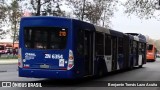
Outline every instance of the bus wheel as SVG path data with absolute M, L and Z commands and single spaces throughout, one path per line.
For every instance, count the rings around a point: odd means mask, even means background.
M 134 68 L 133 65 L 134 64 L 131 64 L 128 69 L 131 70 Z

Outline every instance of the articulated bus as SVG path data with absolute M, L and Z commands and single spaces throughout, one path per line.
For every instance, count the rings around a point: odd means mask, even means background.
M 156 61 L 156 58 L 157 50 L 155 46 L 156 45 L 151 44 L 147 44 L 147 54 L 146 58 L 147 56 L 147 61 Z
M 130 69 L 134 67 L 142 67 L 142 65 L 146 63 L 146 38 L 144 37 L 134 36 L 130 34 L 126 34 L 118 31 L 112 30 L 98 26 L 85 22 L 78 20 L 66 18 L 56 17 L 51 17 L 45 16 L 47 17 L 38 16 L 40 17 L 26 17 L 22 18 L 20 23 L 19 38 L 19 56 L 18 60 L 19 70 L 19 76 L 22 77 L 46 78 L 57 79 L 74 79 L 87 77 L 94 76 L 101 76 L 114 71 L 121 70 Z

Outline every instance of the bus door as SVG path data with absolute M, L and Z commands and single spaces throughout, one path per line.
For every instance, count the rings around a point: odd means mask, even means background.
M 118 55 L 117 54 L 118 58 L 117 56 L 118 62 L 118 66 L 120 67 L 116 69 L 121 69 L 125 67 L 125 65 L 124 67 L 126 60 L 125 62 L 124 53 L 125 55 L 124 51 L 123 47 L 124 48 L 123 44 L 124 46 L 123 42 L 124 44 L 124 39 L 119 37 L 118 40 L 118 53 L 117 51 Z M 125 48 L 127 48 L 126 46 Z
M 84 54 L 85 60 L 84 61 L 85 65 L 84 63 L 85 67 L 84 70 L 85 68 L 85 75 L 92 75 L 93 73 L 93 32 L 85 30 L 84 35 Z
M 138 46 L 138 65 L 142 65 L 143 63 L 142 64 L 143 55 L 142 50 L 143 52 L 142 48 L 143 49 L 141 41 Z
M 138 60 L 137 53 L 137 42 L 135 41 L 133 41 L 133 66 L 136 66 L 137 64 L 137 60 L 138 62 L 137 58 Z
M 129 60 L 130 62 L 130 57 L 129 59 L 130 55 L 130 50 L 129 46 L 130 44 L 128 36 L 124 36 L 124 41 L 123 45 L 124 49 L 123 47 L 124 53 L 124 59 L 123 68 L 128 68 L 130 65 Z
M 138 65 L 139 59 L 139 42 L 136 41 L 137 44 L 136 49 L 136 67 Z
M 129 48 L 130 46 L 129 55 L 129 62 L 130 60 L 129 67 L 131 67 L 132 68 L 134 64 L 134 48 L 133 43 L 134 45 L 133 40 L 130 40 L 130 43 Z
M 116 37 L 112 37 L 112 71 L 116 70 L 118 70 L 116 69 L 120 67 L 117 67 L 117 38 Z

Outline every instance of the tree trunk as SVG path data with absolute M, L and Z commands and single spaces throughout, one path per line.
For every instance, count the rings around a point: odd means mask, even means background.
M 13 36 L 13 45 L 12 46 L 13 48 L 12 49 L 14 49 L 14 43 L 15 43 L 16 33 L 17 33 L 17 21 L 15 20 L 15 23 L 14 23 L 14 36 Z M 16 18 L 15 18 L 16 19 Z
M 37 0 L 39 1 L 36 3 L 38 3 L 37 8 L 36 16 L 40 16 L 40 12 L 41 4 L 41 0 Z
M 84 14 L 85 4 L 85 0 L 83 0 L 82 14 L 81 19 L 83 22 Z

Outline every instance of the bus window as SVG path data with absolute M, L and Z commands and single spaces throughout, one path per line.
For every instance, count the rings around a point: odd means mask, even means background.
M 136 54 L 137 52 L 137 42 L 135 41 L 133 41 L 133 54 Z
M 105 35 L 105 55 L 111 55 L 111 36 Z
M 84 55 L 84 32 L 83 31 L 85 30 L 78 30 L 77 35 L 78 33 L 77 38 L 78 36 L 77 43 L 77 51 L 79 55 Z
M 148 49 L 147 47 L 148 50 L 152 50 L 153 46 L 154 45 L 148 45 Z
M 95 44 L 96 55 L 104 55 L 104 37 L 103 33 L 100 33 L 96 32 L 95 39 L 96 43 Z
M 130 49 L 129 47 L 130 51 L 130 54 L 133 54 L 133 41 L 130 40 Z
M 26 48 L 35 49 L 64 49 L 66 47 L 67 37 L 67 30 L 63 28 L 53 27 L 26 27 L 24 32 L 25 38 L 24 37 L 25 41 L 25 46 Z
M 118 38 L 118 52 L 119 54 L 123 54 L 123 39 L 122 38 Z
M 138 51 L 139 49 L 139 54 L 143 53 L 142 52 L 142 43 L 139 43 L 139 45 L 138 49 L 139 47 Z

